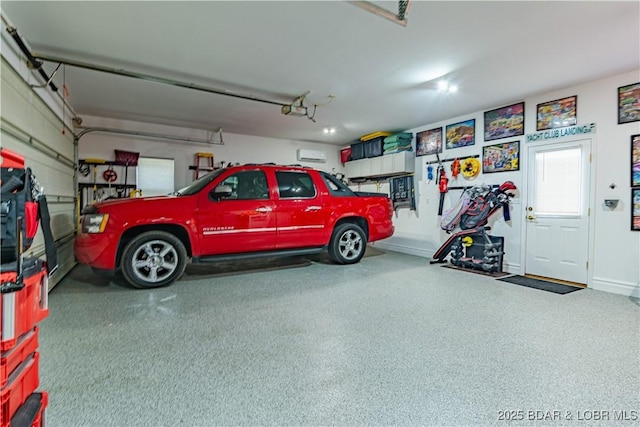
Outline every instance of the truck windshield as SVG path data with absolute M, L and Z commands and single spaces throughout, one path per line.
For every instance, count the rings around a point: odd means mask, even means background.
M 179 195 L 192 195 L 197 193 L 205 187 L 224 171 L 224 169 L 219 169 L 215 171 L 201 177 L 191 183 L 187 186 L 183 188 L 178 190 L 172 194 Z

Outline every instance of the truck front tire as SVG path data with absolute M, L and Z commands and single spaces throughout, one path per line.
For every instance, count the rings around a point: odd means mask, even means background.
M 353 264 L 359 262 L 366 250 L 367 238 L 361 227 L 353 223 L 343 223 L 334 230 L 329 246 L 329 255 L 332 260 L 339 264 Z
M 186 267 L 187 253 L 183 243 L 175 235 L 162 231 L 150 231 L 138 235 L 128 243 L 124 250 L 121 262 L 122 273 L 127 282 L 137 288 L 155 288 L 169 285 L 181 277 Z

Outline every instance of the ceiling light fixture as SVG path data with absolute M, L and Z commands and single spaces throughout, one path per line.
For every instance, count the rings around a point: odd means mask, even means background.
M 334 134 L 336 131 L 336 129 L 334 128 L 324 128 L 323 131 L 325 134 Z
M 438 90 L 442 92 L 455 93 L 458 89 L 457 85 L 449 84 L 446 80 L 442 80 L 438 82 Z

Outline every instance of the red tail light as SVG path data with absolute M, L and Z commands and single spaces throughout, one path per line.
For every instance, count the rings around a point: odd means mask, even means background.
M 391 199 L 389 198 L 387 199 L 388 203 L 388 211 L 389 219 L 391 219 L 393 218 L 394 210 L 393 203 Z

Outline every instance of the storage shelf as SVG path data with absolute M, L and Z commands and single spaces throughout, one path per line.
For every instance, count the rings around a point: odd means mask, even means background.
M 345 177 L 350 179 L 365 178 L 384 178 L 413 173 L 415 169 L 415 154 L 411 151 L 405 151 L 403 152 L 376 157 L 350 161 L 345 164 Z
M 127 198 L 129 194 L 129 190 L 134 190 L 138 187 L 134 184 L 127 184 L 126 186 L 122 184 L 111 184 L 99 183 L 95 184 L 89 183 L 80 183 L 78 184 L 80 199 L 80 207 L 83 208 L 87 204 L 94 199 L 93 191 L 95 186 L 96 190 L 109 190 L 111 198 L 116 198 L 119 189 L 124 198 Z

